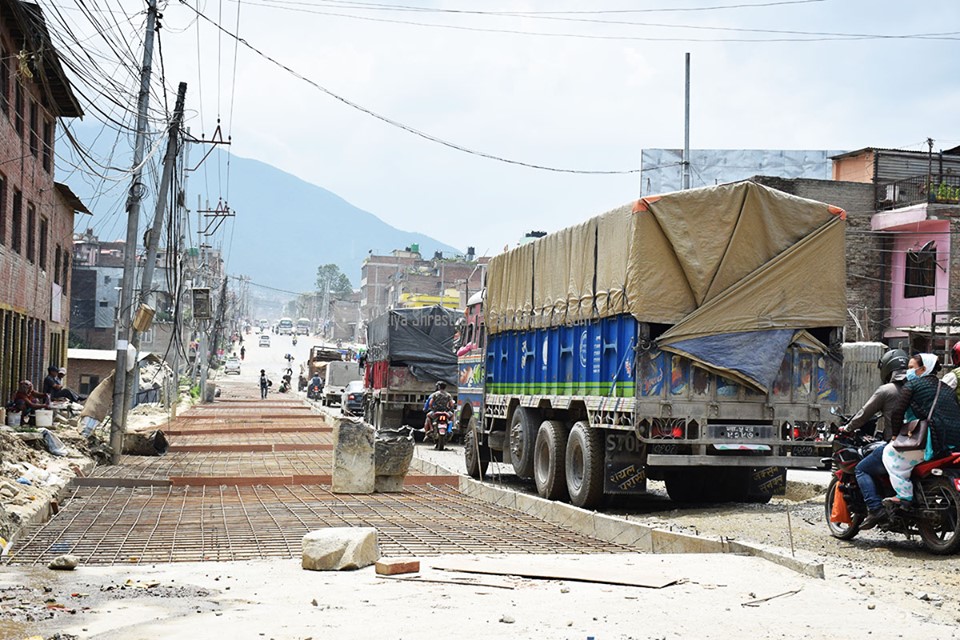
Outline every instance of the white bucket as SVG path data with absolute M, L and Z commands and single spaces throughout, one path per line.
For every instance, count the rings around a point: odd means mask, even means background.
M 6 414 L 6 425 L 12 427 L 17 427 L 21 426 L 21 412 L 11 412 Z
M 53 423 L 53 411 L 46 409 L 37 409 L 35 412 L 35 427 L 52 427 Z

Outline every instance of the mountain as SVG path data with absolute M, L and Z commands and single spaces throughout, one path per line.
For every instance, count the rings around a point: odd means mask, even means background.
M 230 189 L 228 205 L 236 217 L 224 222 L 209 244 L 222 247 L 230 275 L 248 275 L 253 283 L 295 292 L 314 291 L 317 267 L 329 263 L 337 264 L 355 287 L 359 286 L 361 264 L 370 249 L 381 253 L 418 243 L 422 256 L 432 256 L 435 251 L 457 254 L 461 251 L 423 234 L 399 230 L 370 213 L 351 204 L 331 191 L 307 182 L 266 163 L 233 155 L 230 159 Z M 123 209 L 124 188 L 112 188 L 105 192 L 94 177 L 71 172 L 57 178 L 67 184 L 93 212 L 93 218 L 78 216 L 78 226 L 93 226 L 103 241 L 123 239 L 126 219 Z M 76 128 L 77 139 L 98 158 L 110 157 L 110 141 L 98 136 L 96 128 L 82 125 Z M 191 212 L 190 231 L 196 233 L 197 192 L 204 192 L 206 177 L 202 169 L 188 175 L 186 202 Z M 215 176 L 227 166 L 226 158 L 218 158 L 219 150 L 214 150 L 205 161 L 212 168 L 210 182 L 216 184 Z M 154 197 L 148 195 L 142 203 L 142 221 L 154 208 Z M 208 208 L 216 208 L 218 194 L 214 186 L 209 192 L 201 193 L 203 200 L 212 199 Z M 122 167 L 132 164 L 118 153 L 110 161 L 111 166 Z M 58 172 L 77 164 L 75 160 L 59 163 Z M 196 165 L 199 150 L 192 149 L 192 165 Z M 190 243 L 196 244 L 195 234 Z
M 310 291 L 315 288 L 316 270 L 321 264 L 336 263 L 355 286 L 359 286 L 361 265 L 369 250 L 382 252 L 419 244 L 421 255 L 430 256 L 436 251 L 455 253 L 462 252 L 420 233 L 403 231 L 389 225 L 371 213 L 356 207 L 334 193 L 260 161 L 232 156 L 229 208 L 236 213 L 232 235 L 228 229 L 223 238 L 224 252 L 229 249 L 228 270 L 231 274 L 248 275 L 254 282 L 292 291 Z M 191 195 L 186 202 L 196 202 L 196 195 Z M 195 186 L 188 182 L 188 190 L 193 191 Z

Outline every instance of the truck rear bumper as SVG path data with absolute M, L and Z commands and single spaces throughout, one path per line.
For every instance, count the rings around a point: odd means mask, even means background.
M 705 466 L 738 467 L 801 467 L 806 468 L 823 466 L 822 456 L 743 456 L 721 455 L 678 455 L 648 454 L 646 464 L 652 467 Z

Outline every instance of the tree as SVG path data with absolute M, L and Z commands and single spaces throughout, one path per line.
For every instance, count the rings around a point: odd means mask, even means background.
M 348 277 L 344 274 L 336 264 L 328 264 L 318 267 L 316 285 L 318 290 L 321 294 L 329 288 L 330 292 L 330 300 L 341 300 L 348 299 L 353 292 L 353 288 Z

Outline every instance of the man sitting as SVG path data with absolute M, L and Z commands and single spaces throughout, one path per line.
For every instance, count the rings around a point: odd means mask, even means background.
M 71 390 L 64 386 L 64 380 L 66 373 L 66 369 L 50 366 L 48 369 L 48 374 L 44 380 L 42 389 L 43 393 L 47 395 L 53 400 L 64 398 L 72 402 L 78 402 L 82 399 Z
M 18 389 L 12 402 L 8 405 L 11 411 L 17 411 L 21 413 L 21 424 L 25 424 L 28 417 L 34 415 L 37 409 L 49 409 L 50 407 L 48 395 L 35 391 L 31 380 L 22 380 L 19 384 Z

